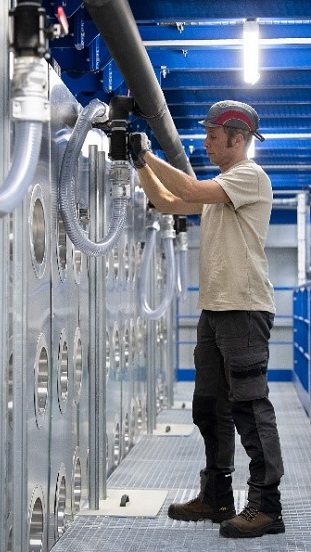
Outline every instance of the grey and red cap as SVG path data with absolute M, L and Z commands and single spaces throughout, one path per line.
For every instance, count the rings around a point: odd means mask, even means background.
M 211 106 L 204 120 L 198 122 L 206 127 L 216 127 L 220 125 L 232 128 L 247 130 L 262 142 L 266 139 L 257 131 L 259 124 L 259 118 L 257 112 L 249 105 L 238 101 L 230 100 L 226 100 L 215 103 Z

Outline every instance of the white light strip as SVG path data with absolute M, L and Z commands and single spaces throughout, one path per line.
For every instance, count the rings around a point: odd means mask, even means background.
M 193 40 L 189 39 L 189 40 L 146 40 L 142 42 L 146 48 L 160 47 L 171 48 L 180 48 L 184 49 L 214 47 L 231 47 L 233 46 L 243 48 L 243 39 L 205 39 Z M 294 37 L 292 38 L 282 38 L 260 39 L 258 41 L 259 46 L 264 46 L 268 47 L 288 45 L 311 45 L 311 38 L 302 38 Z
M 259 63 L 259 26 L 257 20 L 245 20 L 243 27 L 243 40 L 244 62 L 244 81 L 249 84 L 253 85 L 259 80 L 260 76 L 258 71 Z

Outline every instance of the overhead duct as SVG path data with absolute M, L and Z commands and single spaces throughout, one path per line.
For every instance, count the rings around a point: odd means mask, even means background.
M 146 119 L 170 164 L 190 175 L 195 176 L 194 172 L 186 155 L 176 128 L 170 113 L 162 90 L 155 75 L 151 62 L 144 46 L 131 10 L 127 0 L 85 0 L 85 4 L 98 30 L 111 54 L 135 100 L 141 112 Z

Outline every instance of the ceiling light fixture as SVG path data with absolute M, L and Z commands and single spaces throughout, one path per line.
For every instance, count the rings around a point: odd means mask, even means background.
M 244 82 L 254 85 L 259 79 L 260 75 L 258 71 L 259 57 L 259 25 L 257 19 L 247 19 L 243 25 L 243 38 L 244 60 Z

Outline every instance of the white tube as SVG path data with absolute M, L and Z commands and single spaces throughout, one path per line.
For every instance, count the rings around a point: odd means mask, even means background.
M 298 267 L 298 285 L 302 284 L 306 281 L 307 277 L 307 246 L 306 248 L 307 240 L 307 216 L 308 212 L 307 205 L 307 197 L 305 193 L 297 193 L 297 235 L 298 257 L 297 261 Z
M 76 209 L 74 173 L 76 168 L 79 156 L 86 136 L 92 125 L 92 121 L 97 117 L 105 115 L 107 106 L 95 98 L 82 111 L 79 116 L 67 145 L 64 155 L 60 175 L 59 190 L 60 208 L 66 232 L 71 240 L 78 249 L 87 255 L 96 257 L 102 256 L 111 250 L 117 242 L 125 224 L 126 217 L 127 197 L 112 197 L 112 215 L 109 228 L 106 236 L 100 242 L 94 242 L 88 238 L 86 233 L 80 225 L 77 216 Z
M 0 189 L 0 216 L 2 217 L 15 209 L 22 201 L 29 187 L 32 183 L 34 178 L 40 153 L 43 123 L 38 121 L 24 121 L 20 120 L 15 122 L 15 141 L 11 166 L 4 183 Z
M 173 298 L 175 289 L 175 263 L 173 243 L 173 238 L 162 238 L 166 261 L 167 268 L 166 275 L 166 286 L 165 293 L 160 304 L 156 309 L 152 310 L 148 303 L 147 296 L 147 285 L 149 280 L 150 264 L 151 257 L 155 247 L 157 228 L 151 227 L 146 230 L 146 242 L 142 257 L 141 265 L 141 269 L 139 281 L 139 293 L 140 305 L 144 314 L 145 314 L 148 319 L 157 320 L 163 316 L 169 307 Z
M 187 274 L 187 250 L 177 250 L 175 254 L 176 268 L 176 284 L 177 296 L 180 300 L 185 301 L 187 294 L 188 281 Z

